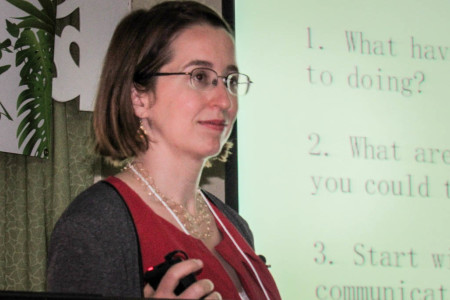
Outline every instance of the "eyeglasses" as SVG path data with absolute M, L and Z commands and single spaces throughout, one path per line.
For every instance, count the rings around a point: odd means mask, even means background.
M 189 72 L 160 73 L 155 73 L 151 75 L 156 76 L 186 75 L 190 76 L 190 83 L 192 87 L 197 90 L 204 91 L 210 90 L 218 85 L 219 78 L 222 80 L 229 93 L 235 96 L 241 96 L 246 95 L 248 91 L 252 82 L 247 75 L 235 72 L 236 73 L 231 73 L 226 76 L 219 76 L 215 70 L 208 68 L 197 68 Z

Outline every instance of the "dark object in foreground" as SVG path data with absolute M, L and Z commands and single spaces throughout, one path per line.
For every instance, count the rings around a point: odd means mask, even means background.
M 169 268 L 175 264 L 187 259 L 188 257 L 184 251 L 176 250 L 169 253 L 165 256 L 165 261 L 159 265 L 151 267 L 144 275 L 144 281 L 150 284 L 154 290 L 156 290 L 162 278 Z M 196 281 L 194 273 L 191 273 L 180 280 L 180 281 L 174 292 L 177 295 L 181 294 L 183 291 Z

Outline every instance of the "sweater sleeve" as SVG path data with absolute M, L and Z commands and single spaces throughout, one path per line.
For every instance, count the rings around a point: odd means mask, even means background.
M 75 221 L 65 221 L 59 223 L 52 234 L 49 253 L 47 277 L 47 289 L 53 292 L 76 293 L 103 295 L 107 293 L 111 288 L 106 279 L 107 263 L 105 258 L 105 254 L 101 246 L 102 242 L 87 228 L 82 224 Z M 110 293 L 114 294 L 113 289 Z
M 55 226 L 49 246 L 47 268 L 47 290 L 51 292 L 84 294 L 121 297 L 142 297 L 142 287 L 140 277 L 140 259 L 135 228 L 126 206 L 121 198 L 109 184 L 101 182 L 88 189 L 77 197 L 63 214 Z

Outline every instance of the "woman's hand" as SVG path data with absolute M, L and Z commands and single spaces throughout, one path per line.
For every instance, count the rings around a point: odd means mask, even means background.
M 214 286 L 211 280 L 206 279 L 202 279 L 195 282 L 179 295 L 175 295 L 174 291 L 181 279 L 190 274 L 199 271 L 203 266 L 203 261 L 196 259 L 188 259 L 172 266 L 162 278 L 156 290 L 156 292 L 148 283 L 144 288 L 144 298 L 170 298 L 193 299 L 199 299 L 204 297 L 204 299 L 222 299 L 221 295 L 217 292 L 214 292 Z

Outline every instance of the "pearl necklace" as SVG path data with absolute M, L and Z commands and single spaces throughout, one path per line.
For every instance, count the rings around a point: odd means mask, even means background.
M 142 168 L 142 166 L 138 167 L 142 163 L 133 162 L 128 164 L 123 170 L 130 169 L 134 174 L 135 179 L 147 188 L 150 197 L 159 201 L 168 211 L 180 226 L 186 234 L 193 236 L 195 238 L 202 240 L 206 240 L 212 236 L 212 230 L 213 216 L 211 215 L 208 207 L 203 199 L 203 195 L 199 188 L 197 189 L 195 197 L 195 203 L 197 214 L 192 216 L 187 209 L 182 205 L 172 200 L 163 194 L 161 192 L 156 186 L 153 178 L 149 176 L 145 169 Z

